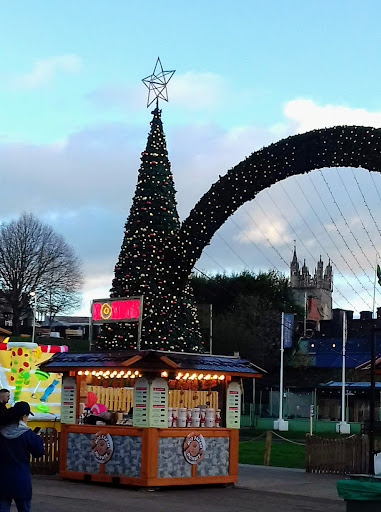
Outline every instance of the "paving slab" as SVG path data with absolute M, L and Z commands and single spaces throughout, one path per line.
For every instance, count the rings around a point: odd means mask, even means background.
M 336 488 L 336 482 L 345 477 L 334 475 L 326 475 L 311 473 L 306 473 L 303 469 L 285 468 L 280 468 L 268 466 L 259 466 L 240 464 L 238 486 L 249 489 L 304 496 L 337 500 L 341 500 L 338 496 Z

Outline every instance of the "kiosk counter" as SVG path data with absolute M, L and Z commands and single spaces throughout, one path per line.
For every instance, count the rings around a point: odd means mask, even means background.
M 238 447 L 240 422 L 242 377 L 259 378 L 264 371 L 247 361 L 236 357 L 154 351 L 134 351 L 115 352 L 65 353 L 55 355 L 41 366 L 42 370 L 62 374 L 61 436 L 60 445 L 60 476 L 73 479 L 120 483 L 141 486 L 189 485 L 207 483 L 235 483 L 238 476 Z

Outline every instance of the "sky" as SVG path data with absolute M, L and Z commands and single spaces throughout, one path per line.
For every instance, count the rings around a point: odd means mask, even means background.
M 179 214 L 183 221 L 197 201 L 223 173 L 254 151 L 284 137 L 322 127 L 349 124 L 381 127 L 380 63 L 381 37 L 379 26 L 381 7 L 380 1 L 304 0 L 176 1 L 90 0 L 55 2 L 22 0 L 0 3 L 0 169 L 1 183 L 0 222 L 16 218 L 24 211 L 31 212 L 54 227 L 71 244 L 82 261 L 85 278 L 83 305 L 78 314 L 88 314 L 91 299 L 107 297 L 136 183 L 141 151 L 145 148 L 151 115 L 146 107 L 147 90 L 140 80 L 152 73 L 158 55 L 165 70 L 177 70 L 168 87 L 169 103 L 161 103 L 163 123 L 176 186 Z M 334 306 L 360 311 L 373 309 L 373 277 L 377 251 L 381 253 L 381 175 L 358 169 L 326 169 L 283 181 L 258 194 L 256 199 L 240 208 L 217 233 L 195 266 L 204 273 L 275 270 L 288 274 L 295 239 L 299 259 L 313 271 L 320 253 L 325 265 L 330 257 L 334 264 Z M 381 288 L 376 290 L 376 306 L 381 305 Z

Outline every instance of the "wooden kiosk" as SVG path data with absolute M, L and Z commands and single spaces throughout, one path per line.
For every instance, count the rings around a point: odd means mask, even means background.
M 118 483 L 141 486 L 159 486 L 222 483 L 235 483 L 238 476 L 238 450 L 241 403 L 241 377 L 260 378 L 263 372 L 251 363 L 238 357 L 151 351 L 132 351 L 115 352 L 65 353 L 55 355 L 40 367 L 45 371 L 63 373 L 62 392 L 60 460 L 60 476 L 65 478 Z M 103 410 L 98 416 L 85 409 L 90 397 L 98 403 L 91 408 L 98 413 Z

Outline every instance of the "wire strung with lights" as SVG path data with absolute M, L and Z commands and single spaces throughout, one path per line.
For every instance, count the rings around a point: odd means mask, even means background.
M 345 257 L 340 250 L 336 243 L 333 239 L 327 228 L 322 221 L 316 210 L 312 205 L 311 202 L 305 194 L 300 185 L 296 182 L 301 192 L 305 196 L 306 200 L 322 227 L 324 231 L 333 244 L 343 260 L 351 272 L 358 283 L 364 291 L 369 297 L 372 301 L 372 296 L 360 280 Z M 353 252 L 348 245 L 345 239 L 339 231 L 335 222 L 332 217 L 332 221 L 334 224 L 348 250 L 359 265 L 359 263 L 357 259 Z M 336 267 L 342 277 L 344 276 L 339 269 L 338 265 L 332 260 L 332 264 Z M 324 246 L 323 246 L 319 240 L 318 242 L 324 252 L 328 257 L 328 254 Z M 368 308 L 371 306 L 359 295 L 361 299 Z M 346 280 L 349 285 L 354 293 L 357 293 L 353 286 Z
M 326 186 L 341 217 L 343 221 L 354 240 L 357 246 L 365 257 L 366 257 L 361 245 L 353 232 L 346 219 L 335 197 L 329 184 L 321 170 L 320 169 L 320 173 Z M 343 241 L 346 247 L 359 267 L 367 278 L 371 285 L 373 285 L 373 282 L 362 266 L 355 254 L 350 248 L 345 238 L 341 232 L 338 228 L 336 223 L 331 215 L 329 214 L 332 222 Z M 324 203 L 321 197 L 319 196 L 323 205 Z M 369 294 L 371 299 L 372 297 L 367 290 L 368 296 Z M 328 211 L 326 207 L 324 208 Z M 371 263 L 371 267 L 373 266 Z
M 161 110 L 156 107 L 152 113 L 153 117 L 145 151 L 142 152 L 138 181 L 129 216 L 126 222 L 123 243 L 114 271 L 115 275 L 110 293 L 111 297 L 118 297 L 144 295 L 143 319 L 140 345 L 142 349 L 149 349 L 175 351 L 202 351 L 202 343 L 193 295 L 188 278 L 181 282 L 175 277 L 181 273 L 181 263 L 173 264 L 164 256 L 167 251 L 172 252 L 177 239 L 180 226 L 175 197 L 176 192 L 168 156 L 161 118 Z M 137 324 L 127 323 L 111 323 L 103 326 L 96 343 L 96 349 L 127 349 L 136 348 L 139 334 Z

